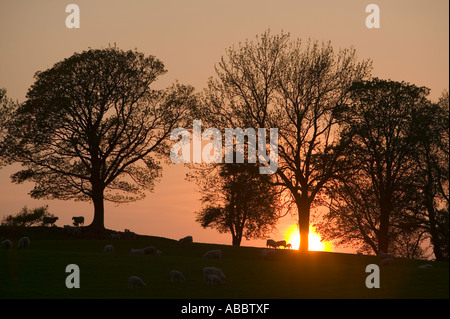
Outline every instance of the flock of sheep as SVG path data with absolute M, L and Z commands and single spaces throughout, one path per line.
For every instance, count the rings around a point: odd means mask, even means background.
M 24 249 L 29 247 L 30 243 L 30 238 L 26 236 L 22 237 L 18 240 L 17 248 L 20 249 L 24 248 Z M 13 246 L 13 244 L 11 240 L 9 239 L 2 239 L 0 245 L 3 249 L 11 249 Z
M 224 285 L 226 282 L 226 277 L 220 268 L 212 267 L 203 267 L 203 277 L 207 286 L 214 285 Z M 154 246 L 148 246 L 141 249 L 130 248 L 129 254 L 134 255 L 144 255 L 144 254 L 161 256 L 163 253 Z M 128 277 L 128 288 L 148 287 L 142 278 L 133 275 Z M 171 283 L 183 283 L 186 279 L 182 272 L 174 269 L 169 272 Z M 222 250 L 209 250 L 203 256 L 204 259 L 222 259 Z M 183 246 L 192 244 L 193 240 L 192 236 L 186 236 L 178 241 L 179 245 Z M 111 243 L 104 247 L 103 252 L 106 254 L 114 254 L 114 247 Z M 113 237 L 117 239 L 117 236 L 111 236 Z M 112 235 L 117 235 L 113 233 Z

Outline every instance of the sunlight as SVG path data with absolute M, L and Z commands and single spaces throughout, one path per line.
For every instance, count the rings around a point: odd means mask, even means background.
M 325 241 L 321 242 L 321 235 L 316 232 L 316 228 L 310 225 L 309 232 L 309 251 L 331 251 L 331 243 Z M 300 236 L 298 230 L 297 225 L 293 225 L 288 228 L 285 236 L 286 242 L 291 244 L 293 249 L 298 249 L 300 244 Z

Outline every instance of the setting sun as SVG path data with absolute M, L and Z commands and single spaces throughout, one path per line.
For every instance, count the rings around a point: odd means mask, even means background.
M 310 225 L 309 232 L 309 251 L 331 251 L 331 244 L 325 241 L 321 241 L 321 235 L 316 232 L 316 228 Z M 293 249 L 298 249 L 300 244 L 300 236 L 298 230 L 297 225 L 292 225 L 287 229 L 285 237 L 286 238 L 286 242 L 291 244 Z

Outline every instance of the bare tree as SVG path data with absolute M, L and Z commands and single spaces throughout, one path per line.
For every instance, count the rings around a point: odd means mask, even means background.
M 23 165 L 24 169 L 12 175 L 12 180 L 17 183 L 31 181 L 36 184 L 30 194 L 33 198 L 68 199 L 92 201 L 94 205 L 94 219 L 89 228 L 96 231 L 104 230 L 104 200 L 122 203 L 142 199 L 145 195 L 143 190 L 152 190 L 161 170 L 160 161 L 168 152 L 166 141 L 171 131 L 183 119 L 194 102 L 192 87 L 176 84 L 165 90 L 154 90 L 149 87 L 158 77 L 166 72 L 163 63 L 151 55 L 147 57 L 136 51 L 123 51 L 116 48 L 109 48 L 101 50 L 90 50 L 75 54 L 43 72 L 36 72 L 36 80 L 28 92 L 26 101 L 19 108 L 9 128 L 9 157 Z
M 279 165 L 276 184 L 286 190 L 295 204 L 301 240 L 300 250 L 307 252 L 311 205 L 320 195 L 326 183 L 335 177 L 338 172 L 340 154 L 346 143 L 340 140 L 336 115 L 347 97 L 348 90 L 354 81 L 361 80 L 369 74 L 370 61 L 357 62 L 355 50 L 351 48 L 335 53 L 330 43 L 321 44 L 310 40 L 304 48 L 299 40 L 290 42 L 288 34 L 272 35 L 267 31 L 254 41 L 247 41 L 229 49 L 216 68 L 217 78 L 210 80 L 204 95 L 202 117 L 217 127 L 233 127 L 278 128 L 279 136 Z

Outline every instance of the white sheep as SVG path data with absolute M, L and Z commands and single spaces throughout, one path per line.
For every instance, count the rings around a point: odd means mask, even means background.
M 155 246 L 147 246 L 149 247 L 145 247 L 142 249 L 144 252 L 144 254 L 155 255 L 157 255 L 157 250 Z
M 222 251 L 220 250 L 212 250 L 207 252 L 206 252 L 203 257 L 203 258 L 210 259 L 221 259 L 222 255 Z
M 144 287 L 144 288 L 147 287 L 147 286 L 142 279 L 136 276 L 130 276 L 128 279 L 128 288 L 131 289 L 131 288 Z
M 10 249 L 12 246 L 12 241 L 8 239 L 4 239 L 1 243 L 1 247 L 5 249 Z
M 114 249 L 113 245 L 109 244 L 105 246 L 104 249 L 104 253 L 107 254 L 114 254 Z
M 207 274 L 206 281 L 208 286 L 210 285 L 225 284 L 225 283 L 219 276 L 212 274 L 208 275 Z
M 172 270 L 170 271 L 170 275 L 171 281 L 172 283 L 177 282 L 183 283 L 185 280 L 185 278 L 181 272 L 177 270 Z
M 18 242 L 18 249 L 24 248 L 28 248 L 29 244 L 30 246 L 30 241 L 29 237 L 25 237 L 27 236 L 20 238 Z
M 132 247 L 129 251 L 129 254 L 136 255 L 141 255 L 145 253 L 143 249 L 132 249 Z
M 208 276 L 213 275 L 219 277 L 221 283 L 223 284 L 227 282 L 226 279 L 226 278 L 221 269 L 213 267 L 204 267 L 203 270 L 204 277 L 207 283 L 208 283 Z
M 434 267 L 430 264 L 423 264 L 425 265 L 421 265 L 417 266 L 417 268 L 422 269 L 429 269 Z

